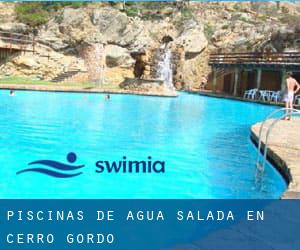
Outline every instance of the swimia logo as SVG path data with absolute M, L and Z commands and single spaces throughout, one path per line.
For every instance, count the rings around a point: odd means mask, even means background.
M 120 161 L 114 161 L 100 160 L 95 163 L 96 173 L 123 174 L 129 173 L 165 173 L 165 161 L 153 161 L 151 156 L 147 157 L 147 159 L 141 161 L 133 160 L 129 160 L 124 155 Z M 40 160 L 28 163 L 28 166 L 34 166 L 38 165 L 38 167 L 31 167 L 21 170 L 16 173 L 17 175 L 30 172 L 35 172 L 57 178 L 66 178 L 75 177 L 84 173 L 79 170 L 84 169 L 85 165 L 74 165 L 77 159 L 77 155 L 71 151 L 66 157 L 68 164 L 62 163 L 57 161 L 49 160 Z
M 80 172 L 76 171 L 84 167 L 84 165 L 72 166 L 74 165 L 68 165 L 75 163 L 77 159 L 77 155 L 76 154 L 71 152 L 66 157 L 69 164 L 65 164 L 60 162 L 49 160 L 40 160 L 28 163 L 29 166 L 35 165 L 39 165 L 40 167 L 29 168 L 21 170 L 16 173 L 17 175 L 20 174 L 27 172 L 36 172 L 54 177 L 59 178 L 68 178 L 77 176 L 82 174 L 82 172 Z

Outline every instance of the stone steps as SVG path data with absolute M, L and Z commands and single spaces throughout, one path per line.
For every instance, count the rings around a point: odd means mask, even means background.
M 66 80 L 71 78 L 77 74 L 83 72 L 79 70 L 70 70 L 66 72 L 64 72 L 62 73 L 52 79 L 51 82 L 64 82 Z

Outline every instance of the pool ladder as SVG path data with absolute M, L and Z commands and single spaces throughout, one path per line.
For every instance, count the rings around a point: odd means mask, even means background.
M 261 181 L 264 171 L 267 158 L 268 146 L 268 142 L 270 134 L 275 125 L 281 120 L 286 117 L 286 112 L 289 111 L 289 112 L 288 116 L 299 115 L 300 115 L 300 110 L 289 108 L 280 108 L 282 109 L 277 109 L 270 113 L 265 119 L 262 123 L 260 127 L 259 134 L 258 146 L 256 164 L 256 173 L 255 180 L 257 184 L 260 180 Z M 265 144 L 263 152 L 263 157 L 261 162 L 261 158 L 262 140 L 262 132 L 266 124 L 267 120 L 271 119 L 273 116 L 278 114 L 281 113 L 285 113 L 283 114 L 282 114 L 271 122 L 271 123 L 267 128 L 267 130 L 265 136 Z

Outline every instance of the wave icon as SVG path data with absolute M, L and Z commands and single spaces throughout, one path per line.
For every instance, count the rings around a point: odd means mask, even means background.
M 82 174 L 82 172 L 72 173 L 68 173 L 71 171 L 77 170 L 83 168 L 84 166 L 85 165 L 80 165 L 76 166 L 70 165 L 55 161 L 49 160 L 38 160 L 40 161 L 35 161 L 28 164 L 29 166 L 36 165 L 42 165 L 48 167 L 50 167 L 50 169 L 44 167 L 30 168 L 25 169 L 21 170 L 16 173 L 17 175 L 20 174 L 27 172 L 36 172 L 54 177 L 59 178 L 68 178 L 77 176 Z M 72 164 L 76 162 L 77 158 L 77 155 L 72 152 L 68 154 L 66 158 L 67 158 L 68 163 Z

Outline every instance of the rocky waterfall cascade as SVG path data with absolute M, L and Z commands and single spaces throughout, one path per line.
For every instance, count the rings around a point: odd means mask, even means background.
M 170 90 L 174 91 L 175 89 L 173 82 L 173 77 L 172 58 L 172 54 L 171 50 L 168 45 L 169 44 L 165 44 L 163 48 L 160 50 L 159 50 L 161 54 L 159 56 L 160 59 L 159 59 L 157 67 L 157 78 L 162 81 L 164 82 L 165 87 L 169 90 Z

